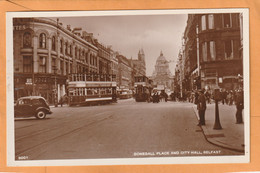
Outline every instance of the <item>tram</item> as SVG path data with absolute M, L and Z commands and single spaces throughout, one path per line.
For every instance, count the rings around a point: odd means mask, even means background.
M 68 89 L 68 101 L 70 106 L 81 105 L 95 105 L 116 102 L 116 81 L 115 83 L 116 76 L 114 75 L 102 74 L 70 74 L 69 76 Z
M 151 81 L 148 77 L 144 76 L 135 76 L 135 81 L 134 85 L 135 89 L 135 98 L 136 102 L 140 102 L 149 101 L 151 95 L 152 87 L 152 79 Z

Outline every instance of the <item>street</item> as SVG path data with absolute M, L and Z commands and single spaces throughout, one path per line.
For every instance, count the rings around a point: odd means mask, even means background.
M 242 155 L 242 153 L 222 148 L 214 145 L 207 142 L 203 134 L 201 127 L 197 126 L 198 121 L 191 103 L 175 102 L 164 102 L 156 103 L 136 102 L 132 99 L 120 100 L 116 103 L 101 106 L 79 107 L 70 107 L 66 106 L 62 107 L 52 108 L 53 114 L 49 115 L 43 120 L 38 120 L 34 118 L 29 118 L 15 119 L 15 156 L 16 160 L 37 160 L 60 159 L 81 159 L 104 158 L 128 158 L 151 157 L 172 157 L 185 156 Z

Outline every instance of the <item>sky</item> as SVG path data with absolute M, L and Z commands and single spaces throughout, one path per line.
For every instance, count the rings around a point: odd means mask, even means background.
M 172 61 L 170 65 L 170 70 L 174 75 L 174 69 L 176 65 L 178 54 L 181 47 L 182 38 L 187 22 L 187 15 L 183 14 L 162 14 L 160 15 L 145 15 L 123 16 L 106 16 L 72 17 L 65 17 L 59 18 L 59 21 L 63 23 L 63 26 L 70 25 L 72 29 L 76 27 L 80 27 L 89 33 L 93 33 L 95 38 L 99 39 L 99 42 L 105 45 L 111 45 L 113 50 L 118 52 L 128 58 L 137 59 L 139 50 L 143 49 L 145 54 L 146 68 L 146 75 L 151 76 L 154 70 L 156 60 L 160 55 L 161 50 L 168 61 Z

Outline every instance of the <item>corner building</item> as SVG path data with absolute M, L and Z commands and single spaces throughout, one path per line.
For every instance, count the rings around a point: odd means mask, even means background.
M 66 92 L 66 84 L 69 73 L 98 73 L 99 68 L 98 65 L 98 49 L 95 45 L 95 43 L 91 36 L 86 33 L 81 35 L 80 33 L 76 32 L 76 29 L 72 30 L 71 31 L 70 26 L 64 27 L 57 21 L 45 18 L 16 18 L 13 20 L 14 54 L 14 99 L 24 96 L 33 95 L 39 95 L 45 97 L 49 103 L 54 103 L 55 96 L 59 100 Z
M 197 15 L 198 19 L 198 29 L 199 49 L 200 65 L 201 87 L 203 88 L 207 87 L 212 88 L 224 88 L 228 90 L 235 89 L 239 88 L 238 76 L 243 74 L 243 58 L 240 52 L 241 46 L 240 37 L 240 18 L 238 13 L 224 13 L 222 14 L 201 14 Z

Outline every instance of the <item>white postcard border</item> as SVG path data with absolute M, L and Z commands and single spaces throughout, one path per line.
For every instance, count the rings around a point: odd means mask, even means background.
M 42 12 L 7 12 L 6 16 L 6 87 L 7 101 L 6 99 L 7 117 L 6 115 L 7 123 L 7 166 L 61 166 L 96 165 L 136 165 L 159 164 L 193 164 L 216 163 L 248 163 L 250 160 L 250 83 L 249 42 L 249 9 L 245 8 L 231 8 L 229 9 L 189 9 L 167 10 L 131 10 L 109 11 L 64 11 L 58 12 L 54 11 Z M 195 156 L 191 157 L 169 157 L 137 158 L 99 159 L 81 159 L 53 160 L 15 161 L 15 146 L 14 141 L 15 137 L 14 132 L 14 111 L 13 72 L 13 28 L 12 19 L 15 17 L 59 17 L 102 16 L 125 15 L 152 15 L 175 14 L 186 14 L 217 13 L 226 13 L 243 13 L 243 54 L 244 86 L 245 95 L 244 100 L 245 105 L 244 114 L 249 116 L 244 116 L 245 128 L 245 155 L 241 156 L 207 156 L 199 157 Z

